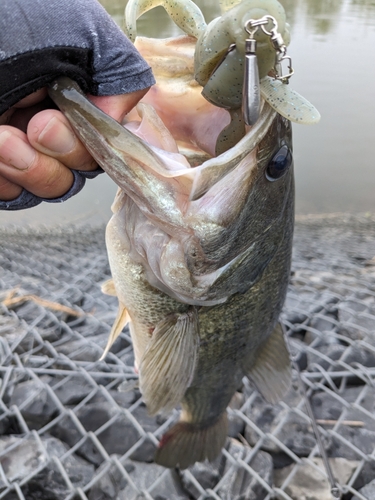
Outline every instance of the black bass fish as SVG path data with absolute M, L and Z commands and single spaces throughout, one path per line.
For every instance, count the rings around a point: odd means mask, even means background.
M 126 12 L 133 21 L 151 6 L 167 4 L 169 10 L 193 5 L 194 13 L 185 29 L 187 36 L 164 40 L 137 39 L 137 46 L 153 68 L 157 84 L 129 116 L 125 128 L 91 104 L 75 83 L 66 78 L 60 78 L 51 86 L 50 95 L 67 117 L 80 138 L 92 155 L 119 187 L 112 209 L 114 214 L 107 227 L 106 240 L 113 281 L 105 285 L 104 291 L 118 296 L 119 309 L 104 356 L 127 323 L 132 337 L 141 390 L 150 414 L 170 410 L 179 404 L 183 407 L 180 419 L 162 438 L 154 461 L 165 466 L 185 468 L 198 461 L 215 459 L 224 445 L 227 433 L 226 408 L 244 376 L 248 376 L 268 401 L 276 402 L 289 387 L 291 375 L 289 357 L 278 318 L 284 302 L 289 279 L 294 215 L 294 188 L 291 125 L 289 120 L 263 99 L 259 120 L 251 127 L 239 126 L 241 130 L 234 145 L 232 136 L 241 120 L 230 106 L 215 105 L 213 97 L 209 103 L 201 94 L 202 88 L 193 77 L 197 39 L 207 28 L 195 5 L 187 0 L 144 2 L 130 0 Z M 308 121 L 316 110 L 293 91 L 283 89 L 284 94 L 292 95 L 305 109 L 300 120 L 300 107 L 293 117 L 298 121 Z M 266 5 L 274 4 L 279 16 L 284 12 L 276 0 L 269 0 Z M 225 145 L 228 135 L 228 126 L 231 146 Z M 230 9 L 225 15 L 232 20 Z M 217 155 L 217 144 L 223 152 Z M 280 101 L 279 109 L 287 105 Z

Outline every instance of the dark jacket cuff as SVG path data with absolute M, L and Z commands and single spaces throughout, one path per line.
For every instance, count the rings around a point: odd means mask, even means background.
M 36 196 L 24 189 L 16 199 L 9 201 L 0 201 L 0 210 L 6 210 L 10 211 L 21 210 L 34 207 L 44 201 L 50 203 L 60 203 L 67 200 L 81 191 L 85 184 L 86 180 L 94 178 L 99 174 L 104 172 L 99 166 L 95 171 L 84 171 L 72 170 L 74 179 L 71 187 L 65 194 L 60 197 L 51 199 Z

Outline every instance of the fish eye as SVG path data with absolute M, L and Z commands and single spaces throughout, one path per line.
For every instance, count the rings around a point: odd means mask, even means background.
M 271 181 L 275 181 L 281 178 L 288 170 L 292 163 L 292 153 L 288 146 L 284 144 L 274 155 L 268 164 L 266 171 L 266 176 L 267 180 Z

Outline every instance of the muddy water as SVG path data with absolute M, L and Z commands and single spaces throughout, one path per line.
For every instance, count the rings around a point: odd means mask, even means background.
M 295 73 L 289 85 L 314 103 L 321 113 L 322 119 L 319 125 L 311 127 L 294 125 L 294 150 L 297 188 L 296 207 L 297 214 L 343 212 L 375 212 L 375 0 L 281 0 L 286 9 L 291 27 L 292 40 L 287 53 L 292 57 Z M 107 221 L 110 215 L 109 207 L 116 189 L 112 181 L 104 175 L 88 183 L 82 193 L 62 205 L 42 205 L 33 209 L 16 213 L 0 213 L 0 223 L 56 224 L 74 220 Z M 157 37 L 176 36 L 181 32 L 168 18 L 162 8 L 158 7 L 141 18 L 138 25 L 140 34 Z M 122 24 L 124 0 L 101 0 L 104 6 L 121 26 Z M 197 0 L 208 21 L 219 14 L 218 2 L 214 0 Z

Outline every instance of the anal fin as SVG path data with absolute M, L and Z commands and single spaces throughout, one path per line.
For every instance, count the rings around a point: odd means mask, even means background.
M 277 323 L 266 343 L 260 348 L 257 354 L 257 358 L 255 364 L 245 374 L 252 380 L 259 391 L 266 400 L 271 403 L 276 403 L 283 397 L 290 387 L 291 383 L 291 366 L 289 354 L 284 338 L 283 331 L 281 324 Z
M 214 460 L 219 454 L 225 444 L 228 428 L 227 413 L 219 415 L 219 419 L 211 425 L 201 425 L 197 423 L 186 422 L 182 420 L 175 425 L 163 436 L 161 440 L 155 456 L 155 462 L 160 465 L 170 468 L 177 467 L 184 469 L 198 461 L 200 462 L 206 459 L 210 461 Z
M 180 403 L 193 378 L 198 355 L 199 339 L 199 327 L 197 311 L 193 309 L 183 314 L 173 313 L 157 324 L 140 364 L 139 370 L 140 376 L 140 388 L 144 398 L 150 414 L 154 414 L 161 410 L 170 410 Z
M 117 315 L 113 325 L 108 339 L 107 344 L 101 357 L 100 356 L 100 361 L 104 359 L 108 353 L 113 344 L 117 338 L 121 333 L 123 329 L 130 320 L 130 317 L 124 305 L 119 301 L 119 307 Z

